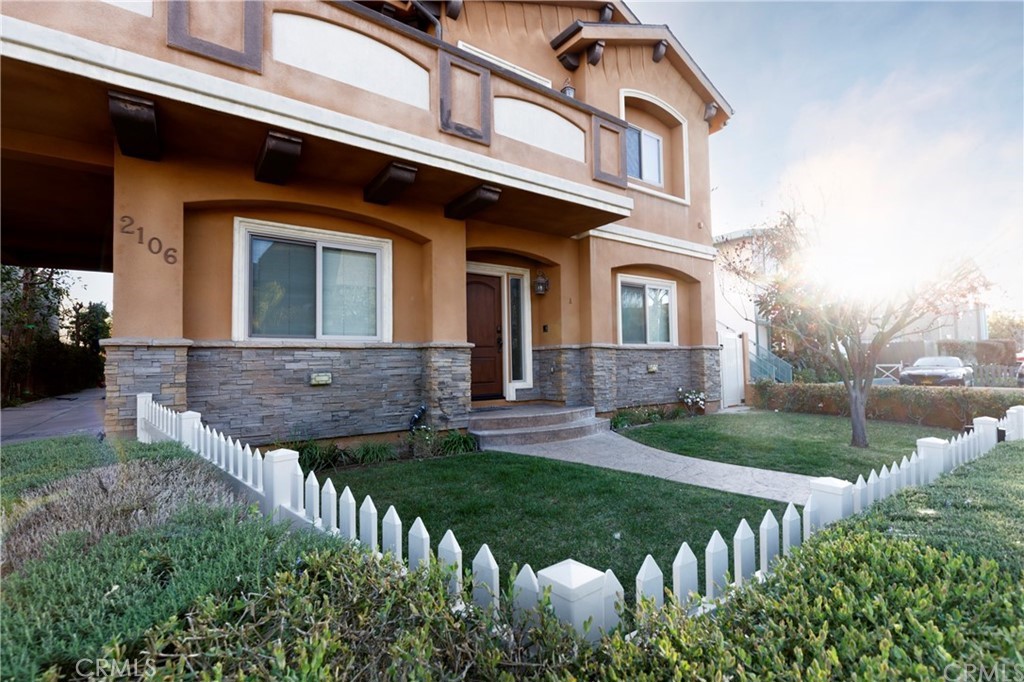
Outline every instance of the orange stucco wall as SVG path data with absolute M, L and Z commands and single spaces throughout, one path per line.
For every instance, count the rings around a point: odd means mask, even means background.
M 489 222 L 448 220 L 439 204 L 399 200 L 385 207 L 363 201 L 362 184 L 333 182 L 312 173 L 283 186 L 254 182 L 251 161 L 230 160 L 179 145 L 157 163 L 128 158 L 114 150 L 114 333 L 117 337 L 227 339 L 231 336 L 233 220 L 236 215 L 394 240 L 394 341 L 465 341 L 465 267 L 469 258 L 545 271 L 552 291 L 533 300 L 534 345 L 617 342 L 615 275 L 619 272 L 673 279 L 677 283 L 679 345 L 715 344 L 713 268 L 709 260 L 594 237 L 577 239 Z M 575 20 L 596 21 L 599 9 L 529 3 L 467 2 L 459 21 L 444 20 L 446 43 L 462 40 L 550 79 L 555 90 L 570 76 L 581 101 L 661 134 L 667 147 L 665 194 L 683 197 L 686 180 L 690 181 L 686 204 L 633 189 L 621 190 L 592 180 L 591 114 L 495 73 L 491 81 L 493 97 L 517 97 L 553 110 L 587 133 L 586 161 L 581 163 L 496 134 L 488 146 L 440 131 L 438 49 L 327 3 L 264 2 L 262 74 L 238 68 L 167 46 L 167 4 L 156 1 L 152 18 L 100 3 L 42 3 L 13 1 L 4 3 L 2 13 L 160 60 L 441 142 L 456 150 L 469 151 L 633 198 L 634 210 L 617 224 L 710 246 L 711 241 L 708 127 L 703 120 L 704 102 L 668 59 L 654 63 L 650 46 L 609 45 L 596 67 L 585 63 L 570 75 L 556 59 L 548 41 Z M 430 110 L 423 110 L 272 60 L 272 12 L 296 12 L 333 21 L 390 44 L 430 72 Z M 192 34 L 238 50 L 241 36 L 241 3 L 224 3 L 214 8 L 194 3 Z M 686 168 L 681 130 L 647 102 L 620 108 L 623 87 L 656 95 L 687 120 Z M 343 175 L 350 160 L 317 153 L 313 143 L 312 161 Z M 122 215 L 144 229 L 141 244 L 138 231 L 122 232 Z M 379 169 L 388 159 L 375 157 L 361 162 Z

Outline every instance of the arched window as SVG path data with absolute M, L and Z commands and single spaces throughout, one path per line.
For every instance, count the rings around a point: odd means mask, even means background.
M 638 90 L 624 89 L 620 91 L 621 115 L 629 125 L 626 132 L 627 159 L 627 175 L 631 185 L 636 189 L 653 191 L 666 194 L 689 202 L 688 125 L 686 119 L 673 107 L 656 96 Z

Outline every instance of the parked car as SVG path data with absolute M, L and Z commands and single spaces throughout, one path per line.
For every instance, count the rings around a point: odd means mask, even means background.
M 1016 379 L 1017 386 L 1024 389 L 1024 362 L 1022 362 L 1019 367 L 1017 372 Z
M 965 366 L 960 358 L 951 356 L 931 356 L 920 358 L 914 362 L 912 366 L 901 369 L 899 383 L 903 385 L 971 386 L 973 382 L 973 369 L 969 366 Z

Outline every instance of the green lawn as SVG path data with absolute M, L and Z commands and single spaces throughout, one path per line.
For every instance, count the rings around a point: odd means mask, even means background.
M 868 421 L 869 449 L 850 447 L 850 418 L 790 413 L 759 412 L 720 414 L 657 423 L 649 426 L 624 430 L 623 435 L 643 444 L 666 451 L 711 460 L 766 469 L 816 476 L 833 476 L 853 482 L 859 474 L 867 478 L 872 469 L 878 470 L 911 455 L 918 439 L 932 436 L 948 439 L 954 432 L 939 428 L 878 421 Z
M 938 548 L 958 550 L 974 556 L 995 559 L 1005 568 L 1024 576 L 1024 441 L 1002 444 L 979 460 L 941 477 L 929 486 L 908 489 L 874 506 L 859 522 L 872 529 L 900 537 L 916 537 Z
M 464 565 L 468 567 L 482 544 L 487 542 L 506 577 L 511 564 L 529 563 L 535 571 L 570 557 L 601 570 L 611 568 L 631 595 L 634 579 L 647 553 L 653 554 L 671 586 L 671 564 L 683 540 L 689 543 L 703 570 L 703 551 L 716 528 L 730 545 L 738 523 L 744 517 L 755 531 L 768 508 L 781 520 L 784 504 L 637 475 L 507 453 L 486 452 L 429 460 L 396 462 L 376 467 L 338 470 L 331 477 L 339 492 L 349 485 L 359 504 L 369 493 L 382 517 L 390 504 L 395 506 L 407 531 L 416 517 L 421 516 L 435 547 L 447 529 L 453 530 L 463 550 Z
M 108 440 L 100 442 L 93 436 L 73 436 L 34 441 L 4 446 L 0 455 L 0 468 L 2 472 L 2 485 L 0 489 L 0 501 L 6 513 L 25 491 L 65 478 L 81 471 L 141 457 L 149 459 L 188 456 L 188 452 L 170 443 L 146 446 L 134 441 L 122 440 Z

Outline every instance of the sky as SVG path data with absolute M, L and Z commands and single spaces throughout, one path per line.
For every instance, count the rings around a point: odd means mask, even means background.
M 715 236 L 764 224 L 783 210 L 797 210 L 820 235 L 831 255 L 832 272 L 866 286 L 912 273 L 924 276 L 960 257 L 972 258 L 996 286 L 986 299 L 991 309 L 1024 311 L 1024 2 L 642 2 L 627 2 L 643 23 L 667 24 L 736 112 L 725 129 L 711 137 L 712 230 Z
M 647 2 L 635 0 L 627 3 L 644 23 L 666 24 L 736 111 L 727 128 L 711 137 L 712 231 L 717 235 L 761 225 L 783 210 L 796 210 L 822 234 L 822 245 L 833 260 L 822 267 L 860 287 L 909 275 L 926 276 L 960 258 L 972 258 L 995 285 L 986 300 L 991 310 L 1024 311 L 1024 2 Z M 111 275 L 88 274 L 82 299 L 111 301 Z

